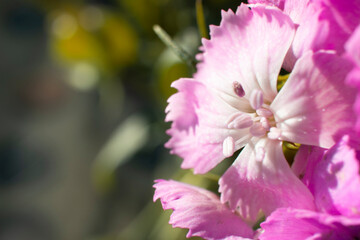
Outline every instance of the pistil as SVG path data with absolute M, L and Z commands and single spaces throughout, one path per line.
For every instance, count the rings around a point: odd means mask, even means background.
M 233 81 L 233 87 L 234 91 L 237 96 L 242 97 L 245 95 L 245 92 L 242 86 L 239 82 L 235 81 L 234 83 Z

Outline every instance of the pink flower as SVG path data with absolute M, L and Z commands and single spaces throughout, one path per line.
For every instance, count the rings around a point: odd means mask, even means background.
M 174 181 L 157 180 L 155 186 L 154 202 L 159 198 L 164 209 L 172 209 L 173 211 L 169 223 L 176 227 L 189 229 L 187 236 L 188 237 L 198 236 L 207 239 L 245 240 L 245 239 L 254 237 L 254 232 L 251 227 L 225 205 L 221 203 L 218 196 L 211 192 L 197 187 Z
M 302 147 L 296 160 L 306 165 L 302 174 L 304 183 L 308 186 L 315 199 L 316 211 L 305 210 L 290 208 L 281 208 L 274 211 L 261 226 L 264 230 L 259 239 L 268 240 L 288 239 L 292 235 L 291 239 L 353 239 L 360 237 L 360 183 L 358 151 L 354 147 L 355 146 L 350 140 L 349 136 L 345 136 L 341 141 L 329 150 L 322 149 L 314 147 Z
M 329 150 L 316 147 L 303 146 L 296 158 L 299 169 L 304 165 L 300 172 L 302 180 L 310 189 L 315 198 L 316 209 L 310 210 L 291 208 L 278 208 L 260 225 L 261 229 L 255 232 L 251 228 L 236 212 L 231 211 L 227 205 L 222 204 L 217 196 L 213 193 L 203 189 L 174 181 L 156 180 L 154 200 L 160 199 L 164 209 L 173 209 L 170 223 L 175 227 L 190 229 L 186 237 L 198 236 L 207 239 L 231 239 L 238 240 L 245 239 L 276 240 L 285 240 L 292 239 L 296 240 L 311 239 L 354 239 L 360 237 L 360 198 L 359 151 L 355 149 L 356 143 L 352 142 L 348 136 L 344 136 L 338 143 Z
M 168 133 L 172 137 L 166 146 L 184 159 L 182 168 L 194 168 L 194 173 L 206 173 L 214 167 L 226 157 L 230 156 L 237 150 L 245 146 L 237 159 L 220 180 L 221 202 L 229 202 L 231 209 L 237 209 L 244 218 L 255 221 L 261 209 L 267 216 L 278 207 L 291 207 L 309 209 L 314 208 L 312 195 L 291 170 L 282 154 L 282 141 L 288 141 L 328 148 L 334 144 L 334 136 L 351 130 L 354 119 L 352 108 L 355 91 L 343 85 L 346 74 L 353 67 L 350 62 L 331 52 L 306 52 L 297 61 L 289 78 L 281 90 L 277 92 L 277 78 L 295 34 L 295 26 L 289 17 L 277 8 L 265 7 L 260 5 L 252 6 L 250 11 L 247 5 L 241 5 L 236 12 L 223 12 L 220 26 L 211 26 L 211 40 L 203 40 L 203 52 L 197 73 L 190 79 L 180 79 L 172 84 L 180 91 L 171 97 L 167 109 L 166 121 L 173 121 L 172 126 Z
M 320 0 L 316 1 L 302 0 L 249 0 L 249 3 L 260 3 L 277 7 L 289 15 L 294 22 L 299 25 L 296 32 L 292 45 L 285 60 L 284 67 L 287 69 L 292 69 L 296 60 L 309 50 L 316 51 L 321 50 L 335 50 L 338 54 L 342 54 L 345 50 L 344 45 L 355 29 L 360 22 L 360 1 L 356 0 L 349 0 L 345 1 L 341 0 Z

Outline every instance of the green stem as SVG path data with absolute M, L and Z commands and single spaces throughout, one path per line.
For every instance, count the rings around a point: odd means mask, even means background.
M 202 2 L 202 0 L 196 0 L 196 12 L 197 22 L 200 34 L 201 37 L 204 38 L 209 39 L 209 37 L 208 32 L 204 15 L 203 7 Z
M 186 63 L 187 63 L 193 72 L 195 72 L 195 69 L 196 63 L 192 56 L 189 54 L 171 39 L 171 37 L 166 33 L 164 29 L 163 29 L 158 25 L 154 25 L 153 28 L 154 31 L 163 43 L 173 51 L 174 51 L 175 54 Z

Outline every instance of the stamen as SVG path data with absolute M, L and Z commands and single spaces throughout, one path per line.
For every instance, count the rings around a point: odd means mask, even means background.
M 235 81 L 233 83 L 233 87 L 234 91 L 237 96 L 242 97 L 245 95 L 245 92 L 242 86 L 239 82 Z
M 225 157 L 229 157 L 232 156 L 235 150 L 235 144 L 234 139 L 230 136 L 228 136 L 223 142 L 223 154 Z
M 268 118 L 273 116 L 273 113 L 268 109 L 264 108 L 260 108 L 256 110 L 256 113 L 260 116 Z
M 261 123 L 257 123 L 259 122 L 255 123 L 254 123 L 250 129 L 250 132 L 253 136 L 258 137 L 264 136 L 266 133 L 266 129 L 263 128 Z
M 281 136 L 281 129 L 275 127 L 271 127 L 273 128 L 270 128 L 270 130 L 267 135 L 268 137 L 269 138 L 274 140 L 278 140 Z
M 256 89 L 251 92 L 249 100 L 250 102 L 251 107 L 256 110 L 260 108 L 263 104 L 263 95 L 262 91 Z
M 269 130 L 270 128 L 271 127 L 269 122 L 267 118 L 263 117 L 260 119 L 260 122 L 263 128 L 266 128 L 264 129 Z
M 253 120 L 252 119 L 249 115 L 242 113 L 237 113 L 233 115 L 232 115 L 227 122 L 229 128 L 241 129 L 249 127 L 253 124 Z

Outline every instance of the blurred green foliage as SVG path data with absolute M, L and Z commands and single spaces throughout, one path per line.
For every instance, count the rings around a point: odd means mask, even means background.
M 39 83 L 27 78 L 24 91 L 26 99 L 34 98 L 33 105 L 47 103 L 55 112 L 56 104 L 49 104 L 50 100 L 68 102 L 77 107 L 84 100 L 90 105 L 89 113 L 79 125 L 86 130 L 86 134 L 79 137 L 79 146 L 74 146 L 74 150 L 84 145 L 87 152 L 93 153 L 89 160 L 89 180 L 94 188 L 97 203 L 94 220 L 90 223 L 93 227 L 88 233 L 88 239 L 129 239 L 133 240 L 154 239 L 185 239 L 186 230 L 174 229 L 167 223 L 171 211 L 163 212 L 158 201 L 155 205 L 151 200 L 153 180 L 159 178 L 170 178 L 217 191 L 217 178 L 234 159 L 226 160 L 210 174 L 205 176 L 194 176 L 191 171 L 179 170 L 180 159 L 171 155 L 162 147 L 168 138 L 165 133 L 170 124 L 164 123 L 166 100 L 176 91 L 169 86 L 173 81 L 182 77 L 190 77 L 193 70 L 159 39 L 152 29 L 155 24 L 159 25 L 168 33 L 172 40 L 194 58 L 198 51 L 201 41 L 198 25 L 201 26 L 201 35 L 206 36 L 207 28 L 206 24 L 220 24 L 220 10 L 232 8 L 234 11 L 241 1 L 227 0 L 202 0 L 202 7 L 194 0 L 52 0 L 41 0 L 23 1 L 19 0 L 3 7 L 4 11 L 10 12 L 22 4 L 36 8 L 44 18 L 45 48 L 48 55 L 46 59 L 57 67 L 61 73 L 51 72 L 51 76 L 56 75 L 67 87 L 60 87 L 61 83 L 45 83 L 47 78 Z M 74 135 L 64 136 L 66 142 L 71 142 Z M 76 101 L 70 97 L 73 92 L 78 93 Z M 84 109 L 80 107 L 70 114 L 80 113 Z M 54 116 L 60 119 L 65 112 Z M 88 141 L 97 147 L 87 146 Z M 61 130 L 51 135 L 61 135 Z M 52 87 L 57 95 L 51 93 Z M 45 148 L 41 151 L 52 151 Z M 43 87 L 37 89 L 38 84 Z

